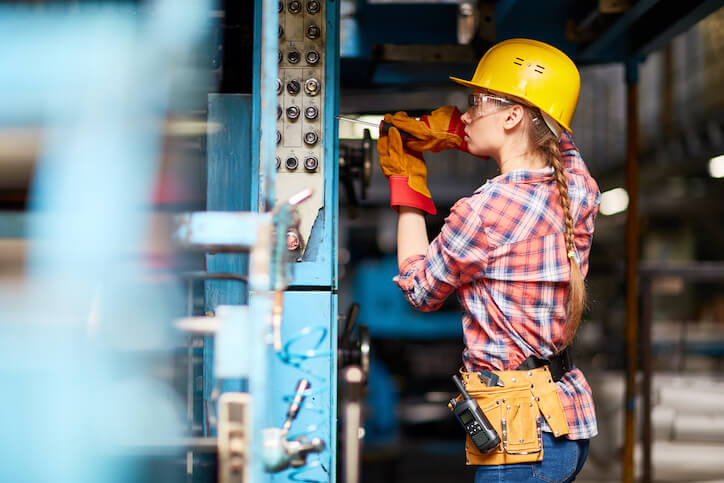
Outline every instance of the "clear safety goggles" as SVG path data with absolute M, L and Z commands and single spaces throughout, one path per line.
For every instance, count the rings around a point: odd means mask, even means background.
M 514 104 L 514 102 L 510 100 L 484 92 L 479 92 L 468 96 L 468 111 L 471 116 L 471 122 L 485 115 L 491 114 Z

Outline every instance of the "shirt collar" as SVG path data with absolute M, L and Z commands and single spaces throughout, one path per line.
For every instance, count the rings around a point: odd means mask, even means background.
M 478 193 L 489 183 L 504 183 L 508 184 L 529 183 L 548 181 L 553 178 L 554 168 L 549 166 L 544 168 L 535 170 L 521 169 L 513 170 L 507 173 L 499 175 L 491 179 L 487 180 L 485 184 L 478 188 L 475 192 Z

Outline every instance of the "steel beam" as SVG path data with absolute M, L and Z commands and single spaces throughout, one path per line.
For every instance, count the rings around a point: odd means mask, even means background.
M 623 14 L 601 35 L 589 45 L 581 51 L 576 60 L 593 60 L 615 41 L 619 37 L 624 34 L 637 20 L 658 3 L 659 0 L 638 0 L 627 12 Z

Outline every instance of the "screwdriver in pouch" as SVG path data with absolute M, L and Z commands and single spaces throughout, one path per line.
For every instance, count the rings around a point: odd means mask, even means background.
M 372 127 L 379 128 L 380 135 L 384 135 L 388 133 L 388 132 L 391 127 L 396 127 L 391 123 L 381 121 L 379 125 L 371 122 L 350 118 L 339 116 L 334 116 L 338 119 L 350 122 L 361 124 Z M 412 140 L 417 140 L 417 138 L 410 134 L 398 128 L 402 141 L 405 142 Z

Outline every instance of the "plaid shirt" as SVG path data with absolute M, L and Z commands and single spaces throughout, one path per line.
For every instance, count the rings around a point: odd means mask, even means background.
M 463 310 L 462 321 L 465 346 L 463 361 L 467 371 L 516 369 L 529 355 L 551 358 L 565 342 L 566 322 L 566 304 L 570 271 L 563 231 L 564 217 L 552 167 L 539 170 L 515 170 L 489 180 L 470 197 L 459 200 L 452 208 L 438 237 L 433 240 L 425 255 L 410 256 L 403 263 L 395 280 L 414 308 L 424 311 L 436 310 L 455 289 Z M 601 193 L 569 136 L 565 135 L 561 145 L 574 223 L 576 258 L 585 277 L 588 269 L 588 257 Z M 557 384 L 570 430 L 569 439 L 586 439 L 597 435 L 597 426 L 591 390 L 581 371 L 574 367 Z

